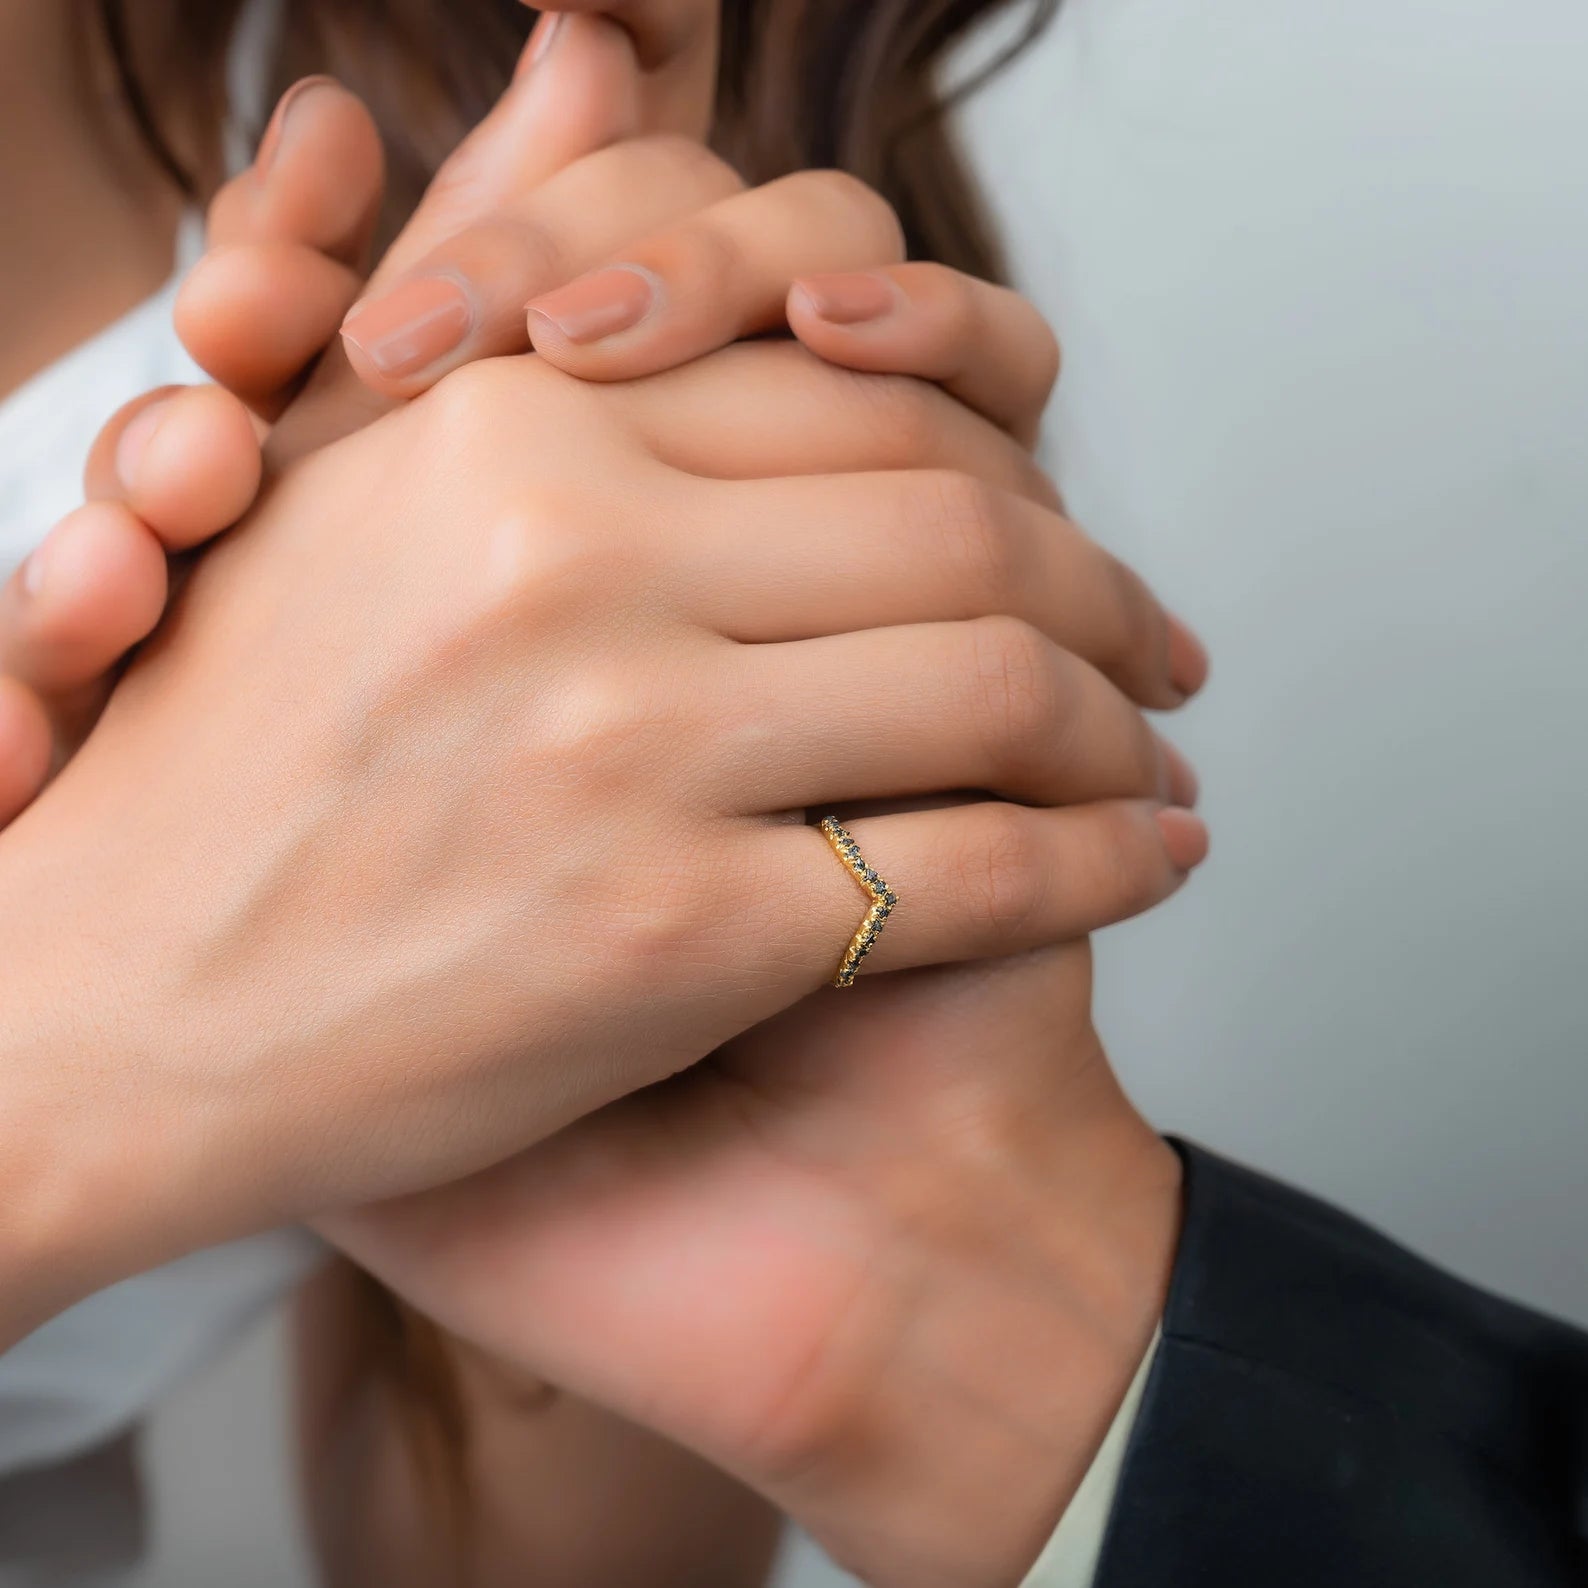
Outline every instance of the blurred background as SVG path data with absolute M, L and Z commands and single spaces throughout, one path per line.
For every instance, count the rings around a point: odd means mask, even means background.
M 1175 905 L 1104 940 L 1102 1022 L 1125 1076 L 1156 1120 L 1332 1196 L 1469 1277 L 1587 1323 L 1588 934 L 1582 920 L 1588 861 L 1579 797 L 1588 784 L 1587 544 L 1580 529 L 1588 501 L 1588 95 L 1588 11 L 1568 0 L 1071 0 L 1051 38 L 968 110 L 965 125 L 1013 238 L 1022 280 L 1062 330 L 1068 363 L 1048 447 L 1077 517 L 1150 577 L 1211 641 L 1216 683 L 1176 732 L 1203 774 L 1216 858 Z M 275 1324 L 173 1401 L 147 1435 L 156 1474 L 156 1547 L 141 1581 L 148 1588 L 307 1588 L 292 1521 Z M 801 1547 L 787 1565 L 786 1588 L 847 1582 Z

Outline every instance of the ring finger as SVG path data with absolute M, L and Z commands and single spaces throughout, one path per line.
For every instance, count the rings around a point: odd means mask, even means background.
M 1076 939 L 1152 908 L 1176 892 L 1209 851 L 1206 827 L 1192 812 L 1141 801 L 1110 801 L 1057 811 L 987 802 L 859 819 L 845 825 L 866 865 L 896 899 L 859 968 L 862 973 L 896 970 L 1011 954 Z M 779 941 L 780 964 L 800 964 L 813 979 L 840 965 L 852 933 L 871 917 L 873 899 L 832 852 L 823 833 L 804 826 L 781 825 L 767 836 L 769 866 L 778 879 L 779 913 L 794 941 Z

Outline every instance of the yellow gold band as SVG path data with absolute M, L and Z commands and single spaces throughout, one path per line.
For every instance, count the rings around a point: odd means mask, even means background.
M 864 920 L 846 949 L 833 982 L 834 987 L 845 988 L 853 985 L 862 963 L 875 944 L 891 914 L 899 902 L 884 880 L 866 864 L 852 836 L 831 816 L 820 822 L 820 830 L 839 859 L 869 899 L 870 905 Z

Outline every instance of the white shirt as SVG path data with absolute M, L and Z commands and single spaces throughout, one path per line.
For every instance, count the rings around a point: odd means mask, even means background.
M 180 270 L 163 290 L 35 376 L 0 403 L 0 577 L 6 576 L 37 544 L 56 521 L 82 502 L 82 473 L 89 446 L 101 426 L 122 403 L 156 386 L 204 379 L 176 339 L 171 321 Z M 197 240 L 197 227 L 188 225 L 179 242 L 179 267 L 191 261 Z
M 108 1290 L 60 1316 L 0 1358 L 0 1481 L 22 1470 L 60 1463 L 93 1449 L 138 1422 L 163 1395 L 233 1338 L 253 1316 L 301 1278 L 315 1260 L 317 1247 L 306 1235 L 284 1232 L 205 1252 Z M 0 402 L 0 578 L 30 552 L 56 520 L 82 501 L 81 473 L 89 446 L 99 427 L 122 402 L 154 386 L 203 378 L 181 348 L 171 327 L 176 276 L 163 290 Z M 179 246 L 179 265 L 194 256 L 198 228 L 188 226 Z M 6 1585 L 6 1541 L 0 1536 L 0 1578 Z

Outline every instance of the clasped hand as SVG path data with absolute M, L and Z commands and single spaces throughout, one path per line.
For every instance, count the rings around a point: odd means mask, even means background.
M 867 968 L 900 971 L 1070 943 L 1168 896 L 1201 855 L 1173 812 L 1195 789 L 1137 708 L 1175 705 L 1202 681 L 1188 641 L 1135 578 L 1076 531 L 1024 449 L 1052 378 L 1046 331 L 1013 296 L 901 260 L 897 226 L 876 197 L 846 178 L 807 176 L 751 192 L 691 143 L 653 138 L 529 158 L 533 74 L 446 172 L 350 322 L 351 364 L 328 358 L 273 433 L 267 488 L 238 533 L 207 553 L 70 766 L 3 841 L 4 885 L 29 916 L 28 964 L 49 982 L 52 944 L 91 928 L 111 945 L 99 998 L 69 999 L 28 1028 L 25 1074 L 66 1073 L 123 1134 L 92 1152 L 91 1181 L 130 1213 L 78 1254 L 77 1289 L 204 1242 L 454 1181 L 683 1070 L 800 1002 L 828 978 L 864 901 L 802 816 L 837 808 L 904 901 Z M 93 675 L 152 623 L 164 596 L 164 555 L 224 526 L 260 479 L 251 437 L 209 393 L 165 396 L 158 432 L 124 448 L 138 415 L 123 415 L 97 454 L 102 502 L 56 532 L 3 641 L 12 728 L 64 759 L 98 707 Z M 701 1171 L 682 1206 L 706 1211 L 733 1145 L 734 1094 L 775 1083 L 752 1038 L 680 1089 L 638 1100 L 447 1196 L 327 1221 L 341 1242 L 460 1329 L 514 1355 L 434 1230 L 495 1231 L 514 1207 L 521 1276 L 569 1250 L 555 1213 L 572 1186 L 633 1181 L 619 1206 L 655 1206 L 647 1188 Z M 189 340 L 255 408 L 271 412 L 346 305 L 373 202 L 316 201 L 306 172 L 342 158 L 356 189 L 362 111 L 338 90 L 301 97 L 297 123 L 217 207 L 234 247 L 206 264 L 184 306 Z M 659 1421 L 744 1472 L 787 1465 L 752 1396 L 732 1429 L 686 1406 Z M 573 1319 L 551 1306 L 526 1357 L 633 1411 L 639 1390 L 574 1349 Z M 458 337 L 440 351 L 391 333 L 404 303 L 440 280 L 462 294 Z M 558 47 L 567 83 L 626 69 L 606 24 L 583 18 Z M 73 538 L 114 546 L 120 587 L 89 590 L 113 616 L 93 624 L 71 574 Z M 302 288 L 272 304 L 278 336 L 237 311 L 263 250 Z M 535 360 L 516 352 L 507 304 L 531 299 Z M 808 1337 L 797 1330 L 764 1365 L 768 1398 Z M 813 1206 L 786 1175 L 758 1176 L 789 1208 Z M 883 304 L 874 325 L 835 312 L 868 292 Z M 220 433 L 198 473 L 181 435 Z M 701 1130 L 698 1165 L 656 1151 Z M 798 339 L 728 345 L 779 320 Z M 115 1063 L 98 1038 L 107 998 L 115 1011 Z M 647 300 L 621 325 L 609 304 L 640 289 Z M 711 1255 L 731 1267 L 748 1249 L 736 1233 Z M 787 1032 L 764 1039 L 789 1074 Z M 894 1083 L 881 1119 L 910 1113 Z M 698 1251 L 685 1221 L 658 1232 Z M 1084 973 L 1073 1030 L 1086 1048 Z M 86 1128 L 63 1109 L 56 1144 Z

